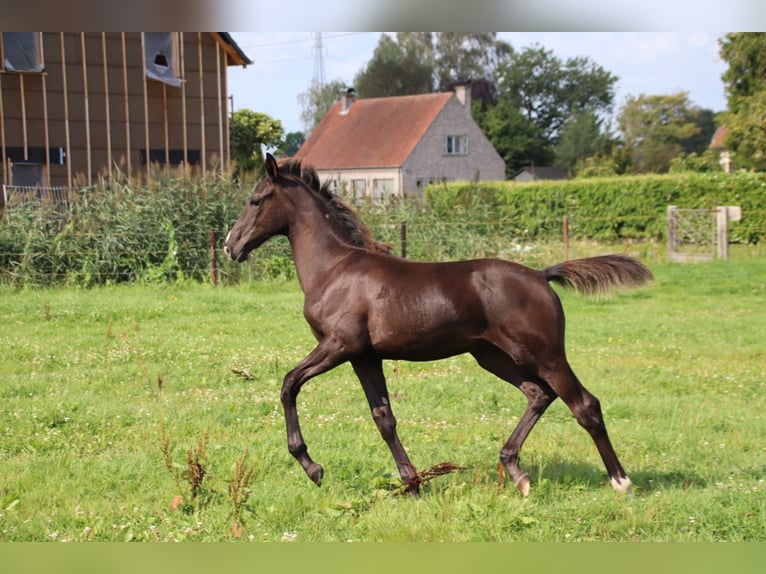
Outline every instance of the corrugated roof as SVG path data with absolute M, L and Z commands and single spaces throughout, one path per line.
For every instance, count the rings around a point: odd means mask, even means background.
M 315 128 L 295 156 L 318 169 L 378 168 L 397 167 L 402 165 L 455 92 L 429 94 L 355 100 L 346 113 L 341 113 L 342 101 L 336 102 Z

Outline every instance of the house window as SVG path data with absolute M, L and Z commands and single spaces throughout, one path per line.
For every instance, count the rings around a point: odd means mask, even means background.
M 394 194 L 394 179 L 373 179 L 373 201 L 381 201 Z
M 353 179 L 351 182 L 351 187 L 352 197 L 356 199 L 363 198 L 366 194 L 366 179 Z
M 451 177 L 422 177 L 416 179 L 416 187 L 419 191 L 423 191 L 427 186 L 445 182 L 455 181 L 455 178 Z
M 448 135 L 443 138 L 443 155 L 468 155 L 468 135 Z
M 439 179 L 435 177 L 422 177 L 416 179 L 416 186 L 418 190 L 422 191 L 426 187 L 433 184 L 438 183 Z
M 44 71 L 41 50 L 41 33 L 37 32 L 3 32 L 2 35 L 4 62 L 4 68 L 9 71 L 24 72 L 32 72 L 39 73 Z
M 145 32 L 144 36 L 145 52 L 145 68 L 147 77 L 175 87 L 180 87 L 182 83 L 179 70 L 178 45 L 178 34 L 173 32 Z

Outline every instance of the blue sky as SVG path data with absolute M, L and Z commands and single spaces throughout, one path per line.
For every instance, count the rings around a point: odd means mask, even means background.
M 727 67 L 718 54 L 718 39 L 724 36 L 725 32 L 502 32 L 497 35 L 509 42 L 517 49 L 535 44 L 547 47 L 562 59 L 585 55 L 618 77 L 615 102 L 617 110 L 628 96 L 644 94 L 669 94 L 682 90 L 688 92 L 693 103 L 716 112 L 726 109 L 726 99 L 721 76 Z M 232 67 L 229 71 L 229 92 L 233 97 L 234 109 L 246 108 L 265 113 L 281 121 L 286 133 L 304 130 L 300 119 L 301 107 L 297 97 L 308 88 L 314 74 L 316 60 L 315 35 L 309 32 L 232 32 L 232 36 L 254 63 L 245 69 Z M 378 42 L 381 32 L 323 32 L 323 62 L 326 81 L 341 80 L 350 84 L 358 71 L 369 61 Z

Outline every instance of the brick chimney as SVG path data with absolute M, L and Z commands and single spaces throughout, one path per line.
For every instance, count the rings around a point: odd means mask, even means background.
M 349 87 L 349 88 L 340 94 L 341 107 L 340 112 L 341 115 L 344 115 L 348 113 L 355 100 L 355 90 L 353 87 Z

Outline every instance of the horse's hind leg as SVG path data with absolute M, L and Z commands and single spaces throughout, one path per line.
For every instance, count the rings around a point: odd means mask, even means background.
M 368 401 L 373 419 L 377 426 L 382 437 L 388 446 L 397 465 L 403 485 L 409 485 L 408 492 L 414 495 L 418 494 L 418 485 L 412 481 L 416 478 L 416 472 L 407 455 L 399 439 L 396 429 L 397 423 L 390 405 L 389 397 L 381 360 L 374 358 L 359 358 L 351 361 L 353 368 L 361 383 Z
M 479 365 L 506 381 L 511 383 L 521 390 L 527 398 L 528 404 L 518 423 L 500 453 L 500 459 L 515 485 L 524 496 L 528 496 L 530 488 L 530 476 L 519 466 L 518 459 L 520 449 L 534 426 L 548 407 L 555 400 L 556 395 L 545 382 L 539 381 L 526 380 L 517 364 L 508 356 L 497 348 L 493 348 L 473 353 Z
M 556 361 L 556 367 L 550 370 L 541 372 L 542 376 L 556 393 L 567 405 L 580 425 L 588 431 L 596 446 L 605 466 L 613 487 L 622 494 L 630 494 L 632 484 L 620 463 L 608 436 L 600 406 L 599 400 L 586 389 L 579 381 L 564 357 Z

